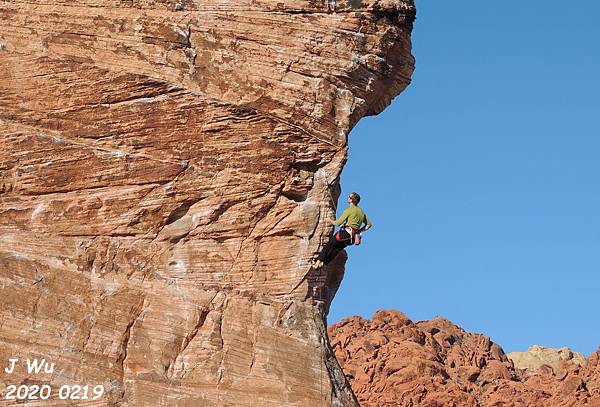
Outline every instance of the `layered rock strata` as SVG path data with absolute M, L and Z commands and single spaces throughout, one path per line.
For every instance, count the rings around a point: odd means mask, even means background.
M 402 313 L 395 311 L 381 311 L 376 313 L 371 321 L 356 317 L 349 318 L 328 328 L 332 347 L 362 407 L 403 407 L 414 406 L 429 407 L 450 406 L 473 407 L 572 407 L 579 406 L 600 407 L 600 351 L 592 354 L 582 367 L 573 360 L 561 360 L 555 371 L 548 365 L 543 365 L 535 374 L 516 368 L 500 347 L 485 336 L 467 332 L 443 318 L 437 318 L 430 321 L 413 322 Z
M 53 374 L 31 375 L 20 369 L 10 375 L 0 374 L 0 392 L 9 384 L 103 385 L 106 393 L 99 401 L 83 401 L 78 405 L 150 406 L 354 406 L 358 405 L 329 347 L 324 325 L 327 302 L 321 307 L 312 298 L 326 283 L 334 293 L 343 274 L 343 259 L 338 259 L 327 279 L 308 265 L 332 231 L 324 221 L 333 216 L 340 172 L 347 156 L 347 133 L 362 116 L 378 113 L 409 84 L 414 65 L 409 39 L 415 12 L 410 0 L 312 1 L 230 0 L 49 0 L 0 1 L 0 359 L 36 357 L 56 364 Z M 31 402 L 27 405 L 67 405 L 54 397 L 49 401 Z

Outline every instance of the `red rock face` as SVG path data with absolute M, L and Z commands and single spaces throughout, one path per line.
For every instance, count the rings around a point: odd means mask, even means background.
M 324 322 L 326 307 L 315 306 L 312 295 L 327 284 L 333 293 L 343 274 L 342 258 L 330 269 L 329 278 L 310 268 L 310 260 L 320 251 L 331 232 L 325 220 L 332 217 L 340 173 L 347 156 L 347 133 L 362 116 L 379 112 L 408 85 L 414 67 L 410 39 L 415 7 L 410 0 L 321 1 L 303 0 L 66 0 L 44 1 L 0 1 L 0 364 L 11 358 L 42 357 L 56 364 L 56 374 L 31 376 L 20 370 L 8 376 L 0 372 L 0 393 L 7 384 L 46 383 L 57 389 L 63 384 L 104 385 L 103 405 L 136 406 L 356 406 L 356 401 L 328 345 Z
M 532 375 L 526 375 L 524 370 L 516 369 L 500 347 L 484 336 L 467 332 L 443 318 L 414 323 L 403 314 L 396 311 L 378 311 L 370 321 L 357 317 L 352 317 L 332 326 L 328 330 L 332 347 L 362 407 L 396 407 L 421 406 L 428 407 L 455 406 L 484 407 L 525 406 L 534 407 L 583 406 L 600 407 L 600 351 L 591 355 L 583 367 L 569 361 L 563 361 L 556 373 L 547 365 Z

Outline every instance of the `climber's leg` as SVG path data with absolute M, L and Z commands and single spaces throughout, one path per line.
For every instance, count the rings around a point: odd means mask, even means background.
M 342 228 L 333 238 L 331 238 L 317 259 L 325 264 L 327 264 L 336 257 L 337 254 L 344 248 L 350 244 L 350 240 L 351 236 Z M 335 237 L 335 236 L 339 236 L 339 240 Z
M 334 250 L 334 246 L 336 245 L 336 241 L 335 238 L 331 238 L 325 246 L 322 251 L 319 255 L 318 257 L 318 261 L 322 262 L 323 264 L 327 262 L 330 258 L 331 254 Z
M 331 252 L 328 257 L 324 262 L 324 264 L 327 264 L 335 258 L 339 252 L 343 250 L 345 247 L 349 246 L 349 242 L 336 242 Z

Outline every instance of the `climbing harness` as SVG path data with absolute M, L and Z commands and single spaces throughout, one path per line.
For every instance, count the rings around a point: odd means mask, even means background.
M 360 244 L 360 234 L 358 229 L 353 228 L 349 226 L 345 226 L 339 230 L 335 235 L 336 240 L 339 241 L 350 241 L 349 245 L 356 244 Z M 343 230 L 350 236 L 347 238 L 342 237 L 341 232 Z

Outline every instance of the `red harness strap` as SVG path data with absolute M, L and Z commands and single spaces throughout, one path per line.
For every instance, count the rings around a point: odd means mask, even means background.
M 336 241 L 350 241 L 350 245 L 355 243 L 355 236 L 356 236 L 359 229 L 347 226 L 342 228 L 335 234 Z M 342 238 L 340 231 L 344 230 L 348 233 L 349 237 L 347 238 Z

